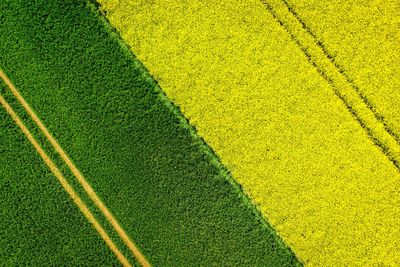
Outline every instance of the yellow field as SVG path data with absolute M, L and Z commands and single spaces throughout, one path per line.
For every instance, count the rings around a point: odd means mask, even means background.
M 400 241 L 400 234 L 397 225 L 400 212 L 400 197 L 395 191 L 400 185 L 400 175 L 396 168 L 373 142 L 337 96 L 331 86 L 308 61 L 306 57 L 285 30 L 260 1 L 235 1 L 231 0 L 213 1 L 207 4 L 196 1 L 160 1 L 154 2 L 121 0 L 117 1 L 101 1 L 109 19 L 132 49 L 157 80 L 169 98 L 173 100 L 216 152 L 283 239 L 306 265 L 323 266 L 400 264 L 400 256 L 395 249 Z
M 383 1 L 379 0 L 367 1 L 360 0 L 352 1 L 343 1 L 335 0 L 328 3 L 321 1 L 288 0 L 291 6 L 300 15 L 302 19 L 319 38 L 329 52 L 333 55 L 335 60 L 349 76 L 370 101 L 378 113 L 383 116 L 387 124 L 396 134 L 399 140 L 400 136 L 400 112 L 399 108 L 400 94 L 395 93 L 400 87 L 400 77 L 397 70 L 400 63 L 400 25 L 400 1 Z

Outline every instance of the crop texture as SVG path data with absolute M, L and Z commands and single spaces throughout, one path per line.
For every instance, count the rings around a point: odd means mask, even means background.
M 0 1 L 0 65 L 50 131 L 59 142 L 118 220 L 153 265 L 158 266 L 235 266 L 297 266 L 299 262 L 249 201 L 217 158 L 182 116 L 179 110 L 168 101 L 152 78 L 101 17 L 90 1 Z M 1 260 L 12 265 L 59 265 L 63 262 L 73 265 L 116 265 L 116 259 L 75 207 L 17 128 L 1 108 L 0 149 L 0 181 L 1 189 L 0 252 Z M 41 142 L 46 150 L 59 164 L 60 161 L 11 94 L 2 86 L 1 91 Z
M 398 91 L 400 84 L 399 66 L 400 62 L 400 33 L 399 29 L 400 21 L 400 1 L 363 1 L 359 0 L 353 1 L 331 1 L 327 4 L 320 1 L 285 0 L 287 6 L 303 23 L 306 28 L 314 34 L 319 43 L 326 51 L 338 68 L 343 72 L 349 83 L 357 89 L 382 123 L 386 126 L 387 130 L 400 142 L 400 95 Z
M 349 266 L 400 265 L 400 257 L 398 253 L 400 197 L 397 193 L 400 183 L 397 144 L 381 124 L 374 124 L 377 119 L 352 90 L 342 90 L 342 81 L 331 77 L 314 57 L 314 47 L 303 46 L 303 42 L 312 35 L 291 28 L 291 23 L 279 15 L 290 11 L 283 1 L 238 1 L 234 0 L 212 1 L 155 1 L 99 0 L 105 15 L 164 90 L 217 154 L 285 242 L 304 263 L 313 266 Z M 330 15 L 313 21 L 324 32 L 325 20 L 342 20 L 333 7 Z M 391 72 L 394 66 L 392 61 L 387 61 L 387 66 L 372 64 L 369 73 L 379 73 L 382 67 Z M 397 88 L 385 87 L 389 94 L 377 93 L 376 97 L 386 97 Z M 347 47 L 343 46 L 344 58 L 351 61 Z M 354 61 L 354 68 L 365 66 Z M 397 95 L 388 107 L 395 105 Z M 358 29 L 357 34 L 362 35 L 363 31 Z M 388 140 L 379 140 L 382 136 Z
M 0 227 L 0 262 L 2 266 L 47 266 L 62 265 L 67 262 L 71 265 L 80 265 L 93 266 L 118 264 L 116 259 L 90 225 L 79 212 L 53 176 L 24 137 L 2 107 L 0 113 L 0 187 L 1 191 L 0 198 Z

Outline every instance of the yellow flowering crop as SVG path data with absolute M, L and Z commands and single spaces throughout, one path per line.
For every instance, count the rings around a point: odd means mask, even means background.
M 400 185 L 399 171 L 375 144 L 334 92 L 332 87 L 313 66 L 293 38 L 260 1 L 254 0 L 183 1 L 171 0 L 156 1 L 100 0 L 108 18 L 134 53 L 150 71 L 167 95 L 182 111 L 220 158 L 286 243 L 307 266 L 333 266 L 400 265 L 400 255 L 396 249 L 400 243 L 399 223 L 400 209 L 400 196 L 396 190 Z M 343 45 L 340 62 L 351 62 L 357 78 L 377 73 L 382 63 L 372 64 L 358 71 L 356 66 L 363 66 L 362 56 L 350 57 L 356 52 Z M 374 96 L 380 99 L 390 87 L 386 87 Z M 317 25 L 326 17 L 312 18 Z M 375 87 L 372 82 L 365 90 L 373 91 Z M 320 32 L 324 31 L 325 22 L 321 22 Z M 334 35 L 334 24 L 328 34 Z M 317 12 L 307 13 L 310 18 Z M 363 34 L 361 27 L 356 34 Z

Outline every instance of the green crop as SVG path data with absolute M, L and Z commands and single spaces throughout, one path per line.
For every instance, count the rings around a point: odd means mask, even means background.
M 97 12 L 92 4 L 84 1 L 9 1 L 1 3 L 0 50 L 0 65 L 66 151 L 144 254 L 155 266 L 189 266 L 198 265 L 289 266 L 300 264 L 246 197 L 212 152 L 197 135 L 176 107 L 170 104 L 152 78 Z M 21 217 L 12 217 L 14 201 L 10 205 L 2 207 L 1 228 L 6 230 L 4 223 L 12 226 L 7 232 L 2 232 L 1 239 L 8 243 L 0 243 L 0 254 L 12 263 L 21 264 L 32 262 L 50 265 L 57 263 L 43 260 L 49 252 L 55 254 L 49 257 L 67 261 L 69 253 L 94 254 L 107 250 L 93 265 L 114 265 L 115 260 L 105 246 L 101 246 L 94 230 L 88 237 L 76 233 L 69 239 L 69 227 L 53 240 L 44 227 L 44 240 L 38 230 L 28 225 L 25 231 L 32 231 L 29 240 L 23 239 L 16 227 Z M 3 150 L 1 157 L 0 177 L 4 194 L 18 194 L 28 197 L 24 205 L 29 207 L 31 196 L 49 181 L 57 185 L 17 128 L 8 120 L 6 126 L 1 128 Z M 83 218 L 58 186 L 58 194 L 43 193 L 48 199 L 50 208 L 62 212 L 66 206 L 72 208 L 66 214 L 77 217 L 76 224 Z M 16 191 L 22 178 L 34 180 L 43 176 L 47 179 L 24 193 Z M 25 243 L 36 239 L 45 244 L 49 238 L 49 245 L 35 254 L 34 243 L 25 251 Z M 35 226 L 43 210 L 30 219 Z M 57 226 L 58 217 L 48 214 L 53 224 Z M 13 182 L 14 187 L 4 187 L 6 179 Z M 88 241 L 100 247 L 91 251 Z M 15 158 L 21 158 L 24 164 L 15 164 Z M 80 258 L 74 258 L 73 264 L 80 265 Z M 72 246 L 69 242 L 79 243 L 82 238 L 85 242 Z M 80 231 L 89 231 L 87 224 Z M 7 116 L 2 112 L 2 122 Z M 59 246 L 52 251 L 51 246 Z

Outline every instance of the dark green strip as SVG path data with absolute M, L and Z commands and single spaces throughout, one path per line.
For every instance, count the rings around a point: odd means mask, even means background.
M 167 103 L 152 79 L 143 69 L 139 63 L 102 21 L 92 5 L 82 1 L 2 1 L 0 7 L 0 64 L 93 186 L 146 256 L 155 266 L 289 266 L 298 264 L 292 253 L 287 249 L 240 191 L 200 139 L 193 136 L 193 132 L 176 108 Z

